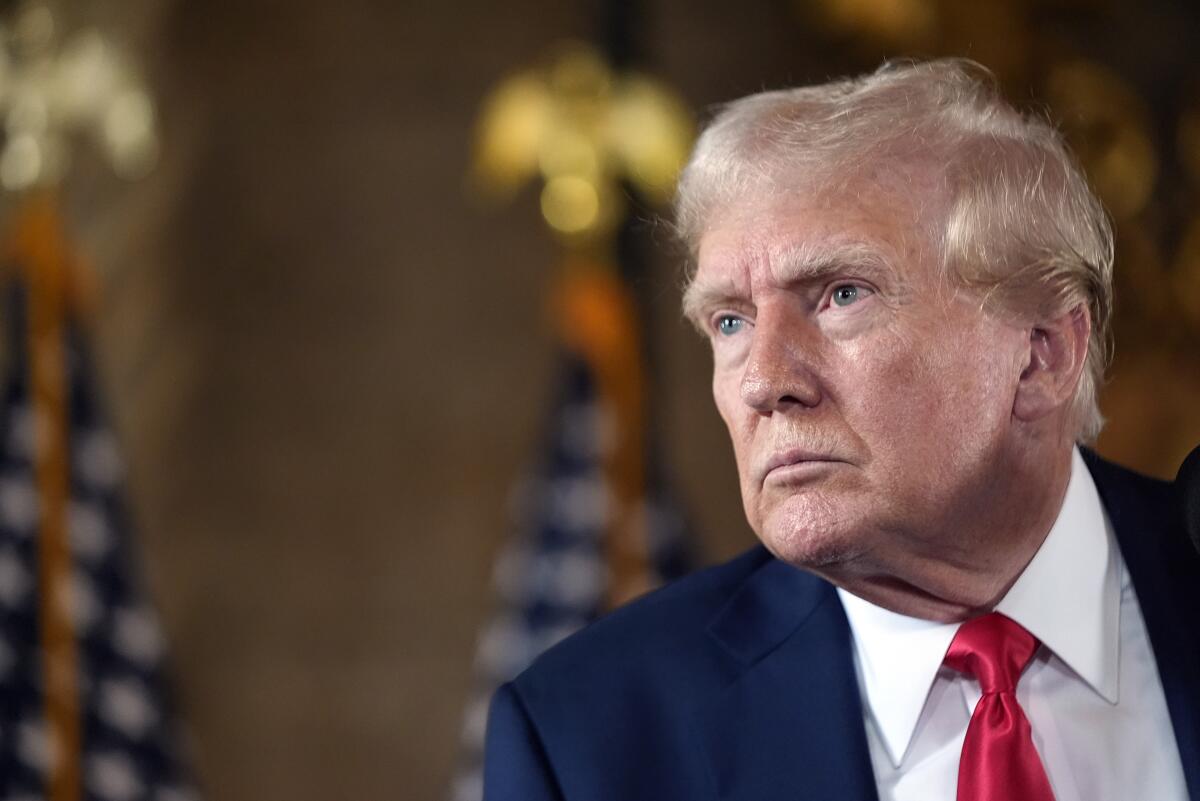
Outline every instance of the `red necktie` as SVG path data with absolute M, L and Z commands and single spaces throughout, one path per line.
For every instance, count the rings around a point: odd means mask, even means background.
M 983 694 L 975 709 L 968 726 L 961 756 L 958 780 L 958 801 L 1055 801 L 1043 765 L 1032 741 L 1030 724 L 1017 701 L 1015 691 L 1020 676 L 1039 646 L 1037 639 L 1017 623 L 999 613 L 990 613 L 963 623 L 946 653 L 945 664 L 950 668 L 974 677 L 979 681 Z

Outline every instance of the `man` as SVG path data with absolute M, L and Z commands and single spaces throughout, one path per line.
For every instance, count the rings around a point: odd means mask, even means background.
M 980 69 L 961 60 L 884 67 L 865 78 L 748 97 L 727 106 L 702 135 L 680 184 L 677 224 L 697 263 L 685 296 L 685 312 L 713 346 L 713 396 L 732 437 L 746 515 L 764 547 L 635 602 L 553 649 L 495 697 L 491 715 L 484 795 L 491 801 L 697 799 L 921 799 L 1200 799 L 1200 561 L 1175 520 L 1169 488 L 1080 452 L 1102 427 L 1097 405 L 1111 304 L 1112 240 L 1106 217 L 1053 128 L 1004 104 Z

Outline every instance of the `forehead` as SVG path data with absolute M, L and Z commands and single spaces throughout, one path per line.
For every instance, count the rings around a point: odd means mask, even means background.
M 749 292 L 753 284 L 782 284 L 802 277 L 805 270 L 822 273 L 841 263 L 891 271 L 907 281 L 931 277 L 933 245 L 926 206 L 915 191 L 904 191 L 890 182 L 862 180 L 841 189 L 760 199 L 750 196 L 731 204 L 714 216 L 699 242 L 696 271 L 688 294 L 701 290 L 736 288 L 739 294 Z

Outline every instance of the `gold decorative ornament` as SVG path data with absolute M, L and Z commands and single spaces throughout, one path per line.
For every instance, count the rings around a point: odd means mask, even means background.
M 130 59 L 96 28 L 85 28 L 63 39 L 60 22 L 49 2 L 25 2 L 5 24 L 0 24 L 0 114 L 4 127 L 4 143 L 0 153 L 0 187 L 14 191 L 58 185 L 68 171 L 70 158 L 69 139 L 78 133 L 91 137 L 99 146 L 117 175 L 132 179 L 144 175 L 155 163 L 158 151 L 154 105 Z
M 485 102 L 478 125 L 473 170 L 476 186 L 492 196 L 510 197 L 526 183 L 541 178 L 540 208 L 547 224 L 571 245 L 593 242 L 612 232 L 625 212 L 621 184 L 626 181 L 649 200 L 661 203 L 669 200 L 693 139 L 694 124 L 683 103 L 662 85 L 639 73 L 614 73 L 594 49 L 574 42 L 559 46 L 544 66 L 515 73 L 502 81 Z

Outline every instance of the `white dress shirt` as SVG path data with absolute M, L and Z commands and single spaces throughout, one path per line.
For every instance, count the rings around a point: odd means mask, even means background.
M 996 609 L 1022 625 L 1043 643 L 1018 683 L 1017 698 L 1031 724 L 1032 735 L 1057 801 L 1187 801 L 1185 780 L 1154 657 L 1133 588 L 1091 475 L 1076 449 L 1064 504 L 1043 545 Z M 967 726 L 981 692 L 977 681 L 941 665 L 959 625 L 931 622 L 892 613 L 839 589 L 851 627 L 869 746 L 881 801 L 955 801 L 959 760 Z

